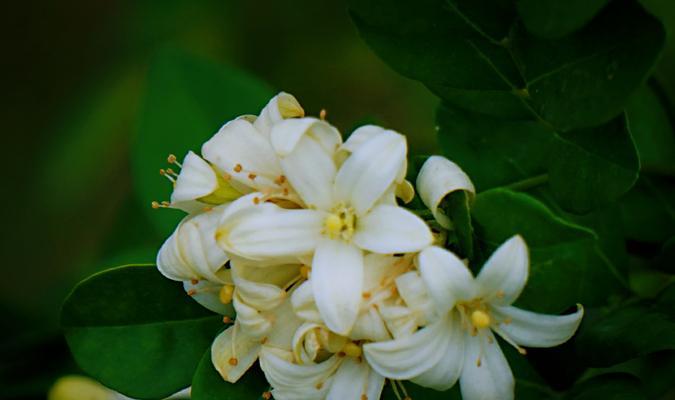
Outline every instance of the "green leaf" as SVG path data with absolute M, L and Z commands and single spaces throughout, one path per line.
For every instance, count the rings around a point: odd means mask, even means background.
M 458 383 L 447 391 L 436 391 L 436 390 L 420 386 L 408 381 L 402 381 L 409 398 L 413 399 L 436 400 L 461 400 L 461 397 Z M 406 397 L 398 385 L 396 389 L 400 395 L 400 397 L 396 395 L 396 393 L 393 388 L 394 382 L 390 380 L 387 380 L 381 396 L 381 400 L 398 400 Z
M 624 117 L 621 116 L 599 127 L 582 129 L 557 134 L 555 144 L 551 150 L 548 165 L 551 191 L 565 209 L 579 213 L 587 212 L 617 199 L 629 190 L 637 180 L 640 167 L 639 159 Z
M 149 206 L 153 200 L 168 200 L 171 190 L 171 184 L 158 174 L 158 170 L 167 166 L 166 156 L 174 154 L 181 159 L 190 149 L 200 154 L 201 145 L 215 133 L 222 124 L 242 114 L 256 114 L 274 94 L 269 87 L 250 76 L 234 68 L 221 66 L 175 50 L 167 50 L 159 54 L 149 72 L 146 97 L 140 118 L 138 135 L 132 154 L 132 162 L 136 193 L 162 236 L 169 236 L 183 214 L 174 210 L 154 210 Z
M 667 113 L 664 105 L 653 88 L 644 84 L 630 99 L 626 109 L 631 132 L 640 156 L 643 171 L 675 175 L 675 131 Z
M 501 1 L 430 0 L 418 1 L 352 0 L 351 14 L 364 39 L 379 56 L 401 74 L 420 81 L 442 99 L 466 109 L 500 117 L 527 118 L 535 119 L 562 131 L 601 124 L 619 114 L 628 96 L 641 84 L 660 52 L 665 40 L 665 33 L 661 24 L 634 2 L 614 1 L 594 22 L 578 33 L 557 41 L 539 39 L 531 35 L 518 23 L 513 3 Z
M 473 228 L 471 220 L 470 208 L 471 204 L 471 196 L 465 191 L 462 190 L 451 193 L 443 199 L 440 206 L 452 222 L 453 226 L 453 232 L 457 241 L 457 254 L 464 258 L 473 259 Z
M 640 381 L 631 375 L 627 374 L 620 374 L 607 374 L 598 376 L 581 383 L 563 397 L 567 400 L 594 400 L 598 399 L 609 400 L 634 400 L 647 399 Z
M 620 275 L 599 248 L 597 237 L 593 231 L 566 221 L 555 215 L 542 203 L 528 195 L 503 189 L 495 189 L 478 194 L 472 212 L 478 245 L 484 258 L 490 255 L 493 250 L 513 235 L 520 234 L 526 241 L 530 250 L 530 275 L 528 283 L 516 305 L 539 312 L 559 313 L 578 303 L 588 306 L 603 305 L 612 297 L 622 294 L 623 290 Z
M 504 186 L 523 190 L 548 182 L 558 203 L 565 209 L 579 213 L 586 212 L 615 200 L 628 191 L 636 181 L 639 169 L 639 161 L 623 116 L 618 117 L 606 124 L 592 128 L 580 129 L 563 133 L 552 130 L 543 124 L 532 121 L 509 121 L 469 112 L 445 104 L 438 110 L 439 141 L 444 154 L 457 163 L 468 173 L 479 191 Z
M 670 349 L 675 349 L 675 285 L 670 285 L 659 297 L 656 302 L 643 302 L 621 306 L 611 310 L 593 309 L 588 309 L 574 342 L 579 362 L 595 367 L 606 367 L 644 355 L 658 351 Z
M 92 276 L 79 284 L 65 301 L 62 311 L 61 323 L 75 360 L 83 370 L 104 384 L 128 396 L 143 399 L 162 398 L 190 385 L 193 374 L 204 352 L 222 326 L 221 318 L 202 307 L 185 294 L 181 284 L 164 278 L 153 266 L 126 266 L 112 269 Z
M 621 202 L 621 211 L 624 234 L 629 239 L 641 242 L 662 243 L 675 234 L 675 186 L 670 179 L 643 175 L 631 191 L 626 194 Z
M 224 380 L 216 370 L 212 363 L 211 356 L 211 351 L 209 348 L 202 358 L 193 377 L 191 395 L 192 400 L 221 400 L 225 399 L 232 400 L 247 400 L 260 399 L 263 392 L 268 390 L 269 386 L 261 370 L 256 366 L 249 369 L 241 379 L 235 385 Z
M 563 2 L 552 0 L 521 0 L 517 1 L 517 8 L 524 24 L 530 32 L 538 36 L 549 38 L 559 38 L 578 30 L 591 20 L 595 14 L 601 10 L 608 2 L 608 0 L 570 0 Z

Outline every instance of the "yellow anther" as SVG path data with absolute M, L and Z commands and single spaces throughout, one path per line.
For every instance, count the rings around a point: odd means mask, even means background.
M 197 294 L 197 291 L 195 289 L 191 289 L 187 291 L 187 295 L 189 296 L 193 296 Z
M 253 199 L 253 203 L 257 205 L 258 204 L 260 203 L 260 198 L 258 197 L 254 197 Z
M 320 382 L 315 385 L 315 386 L 317 390 L 320 390 L 323 386 L 323 382 Z
M 228 360 L 229 365 L 234 366 L 238 365 L 238 359 L 235 357 L 233 357 Z
M 261 397 L 266 400 L 270 400 L 272 397 L 272 395 L 270 391 L 266 391 L 262 393 Z
M 230 324 L 234 321 L 228 316 L 224 316 L 222 320 L 224 324 Z
M 343 347 L 342 352 L 344 352 L 346 356 L 354 357 L 360 357 L 362 353 L 362 351 L 361 347 L 353 342 L 349 342 Z
M 169 154 L 167 158 L 167 162 L 170 164 L 171 164 L 175 163 L 177 159 L 175 155 L 173 154 Z
M 368 396 L 366 394 L 362 394 L 360 400 L 368 400 Z
M 476 328 L 481 329 L 486 328 L 490 326 L 491 320 L 490 316 L 485 311 L 479 310 L 472 311 L 471 318 L 472 323 Z
M 334 214 L 330 214 L 325 220 L 324 224 L 326 231 L 329 235 L 338 235 L 342 231 L 343 223 L 340 217 Z
M 151 205 L 153 209 L 157 209 L 161 207 L 160 203 L 156 201 L 153 201 L 151 204 Z
M 191 282 L 192 285 L 195 285 L 199 283 L 199 280 L 196 279 L 192 279 Z
M 326 119 L 327 113 L 326 109 L 323 109 L 321 110 L 319 115 L 321 120 L 325 120 Z
M 221 303 L 225 304 L 229 304 L 232 300 L 234 292 L 234 286 L 226 284 L 220 289 L 219 294 L 219 299 Z
M 311 270 L 309 266 L 303 265 L 300 269 L 300 271 L 299 271 L 302 277 L 302 278 L 307 279 L 309 278 L 309 275 Z
M 254 179 L 258 176 L 257 175 L 253 173 L 249 173 L 248 176 L 248 178 L 251 180 L 256 180 Z
M 233 169 L 236 173 L 241 172 L 243 168 L 241 164 L 236 164 Z

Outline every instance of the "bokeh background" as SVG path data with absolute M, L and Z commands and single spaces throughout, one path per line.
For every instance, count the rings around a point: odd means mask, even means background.
M 168 53 L 227 68 L 233 67 L 261 79 L 274 89 L 294 93 L 310 115 L 326 108 L 330 122 L 346 133 L 364 122 L 374 121 L 408 135 L 412 154 L 435 151 L 434 111 L 438 100 L 420 84 L 400 77 L 375 56 L 358 36 L 343 1 L 262 1 L 94 0 L 13 2 L 3 6 L 2 19 L 2 135 L 2 256 L 0 282 L 0 398 L 41 398 L 57 376 L 76 371 L 57 328 L 60 303 L 77 281 L 101 269 L 130 262 L 151 262 L 165 235 L 147 218 L 149 205 L 132 178 L 132 150 L 143 134 L 142 114 L 147 97 L 148 77 L 158 60 Z M 665 23 L 669 33 L 667 47 L 654 73 L 675 105 L 675 3 L 671 0 L 643 0 L 643 4 Z M 171 97 L 173 85 L 167 85 L 161 96 Z

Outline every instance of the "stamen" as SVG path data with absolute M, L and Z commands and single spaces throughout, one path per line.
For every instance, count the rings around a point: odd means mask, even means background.
M 489 327 L 491 324 L 491 319 L 488 313 L 484 311 L 480 310 L 474 310 L 471 315 L 471 321 L 474 327 L 481 329 Z
M 320 114 L 319 112 L 319 116 L 321 120 L 325 120 L 327 115 L 327 113 L 326 109 L 321 109 Z
M 229 304 L 232 300 L 233 295 L 234 291 L 234 286 L 228 284 L 224 285 L 223 285 L 219 292 L 219 299 L 221 303 L 225 304 Z
M 171 203 L 167 201 L 162 201 L 161 203 L 162 207 L 168 208 L 169 206 L 170 208 Z
M 192 285 L 195 285 L 199 283 L 199 280 L 196 279 L 192 279 L 191 282 Z
M 350 342 L 346 343 L 342 350 L 346 355 L 352 357 L 357 358 L 355 357 L 360 357 L 362 353 L 361 347 L 355 343 L 353 342 Z
M 223 180 L 228 181 L 232 178 L 230 174 L 227 173 L 223 173 L 222 176 Z
M 360 398 L 360 400 L 368 400 L 368 396 L 366 394 L 362 394 Z
M 404 396 L 404 400 L 412 400 L 407 391 L 402 381 L 398 380 L 400 381 L 397 381 Z
M 402 400 L 402 398 L 400 394 L 396 383 L 398 382 L 395 380 L 390 380 L 391 385 L 394 393 L 395 395 L 398 400 Z
M 319 390 L 323 387 L 323 382 L 318 382 L 315 386 L 316 389 Z
M 257 175 L 253 173 L 249 173 L 248 176 L 249 179 L 251 180 L 255 180 L 255 179 Z
M 509 344 L 513 347 L 522 355 L 526 355 L 527 353 L 526 349 L 525 349 L 520 346 L 512 339 L 502 330 L 497 326 L 493 326 L 492 329 L 498 334 Z
M 254 197 L 253 199 L 253 203 L 257 205 L 258 204 L 260 203 L 260 198 L 258 197 Z
M 281 185 L 285 183 L 286 181 L 286 177 L 284 175 L 280 175 L 275 179 L 275 183 L 278 183 L 276 184 Z
M 231 357 L 228 361 L 229 365 L 234 366 L 238 365 L 238 359 L 235 357 Z
M 242 171 L 243 168 L 241 164 L 236 164 L 234 168 L 233 169 L 234 171 L 238 173 Z
M 363 291 L 362 296 L 365 299 L 369 299 L 371 297 L 371 293 L 369 292 L 364 292 Z
M 170 175 L 175 176 L 173 177 L 178 177 L 178 175 L 173 169 L 169 168 L 166 171 L 167 174 Z
M 170 164 L 172 164 L 176 162 L 177 160 L 176 156 L 173 154 L 169 154 L 167 158 L 167 162 Z
M 266 391 L 262 393 L 261 397 L 266 400 L 270 400 L 272 397 L 272 393 L 270 391 Z
M 155 201 L 152 201 L 151 206 L 153 209 L 157 209 L 162 208 L 162 206 L 159 202 Z
M 197 291 L 195 289 L 191 289 L 187 291 L 187 295 L 192 297 L 193 296 L 197 294 Z
M 228 324 L 230 324 L 234 321 L 228 316 L 223 316 L 223 320 L 222 318 L 223 323 Z
M 159 171 L 160 175 L 164 176 L 165 177 L 171 182 L 174 184 L 175 184 L 175 178 L 170 175 L 165 169 L 160 169 Z

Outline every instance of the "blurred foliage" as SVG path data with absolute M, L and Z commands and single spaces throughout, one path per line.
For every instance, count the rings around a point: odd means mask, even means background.
M 376 121 L 408 135 L 412 153 L 438 153 L 436 138 L 435 111 L 438 100 L 426 88 L 395 73 L 367 47 L 351 21 L 344 1 L 248 2 L 235 1 L 123 0 L 101 2 L 36 0 L 8 4 L 1 17 L 5 54 L 2 65 L 5 181 L 9 186 L 2 197 L 5 216 L 2 242 L 3 278 L 0 282 L 0 307 L 7 327 L 0 346 L 0 398 L 40 398 L 57 376 L 77 370 L 56 327 L 60 303 L 78 280 L 104 267 L 132 262 L 152 262 L 169 225 L 149 209 L 148 199 L 166 195 L 159 174 L 155 185 L 132 180 L 132 168 L 150 178 L 164 163 L 166 152 L 183 152 L 213 132 L 229 116 L 218 108 L 241 101 L 242 110 L 258 104 L 244 93 L 216 93 L 204 100 L 211 113 L 201 121 L 181 120 L 177 114 L 138 117 L 151 106 L 153 97 L 175 101 L 175 110 L 190 106 L 182 96 L 181 77 L 203 90 L 206 85 L 190 68 L 243 70 L 267 82 L 265 90 L 284 90 L 295 94 L 311 115 L 325 107 L 330 121 L 347 133 L 362 121 Z M 651 81 L 628 99 L 627 118 L 644 173 L 614 209 L 577 216 L 555 206 L 560 197 L 551 178 L 551 189 L 531 190 L 538 201 L 493 191 L 489 196 L 507 201 L 513 208 L 540 208 L 540 200 L 558 215 L 542 213 L 542 223 L 585 237 L 581 243 L 589 257 L 598 257 L 600 247 L 641 297 L 659 297 L 672 273 L 673 238 L 675 234 L 675 189 L 672 176 L 675 85 L 675 3 L 669 0 L 640 0 L 667 28 L 666 44 Z M 548 108 L 533 91 L 530 106 L 549 122 L 543 129 L 539 121 L 515 121 L 521 133 L 551 135 L 577 127 L 609 120 L 640 83 L 651 66 L 644 64 L 626 71 L 632 83 L 626 87 L 602 86 L 602 96 L 569 120 L 570 106 L 559 102 Z M 664 351 L 614 367 L 613 375 L 585 376 L 585 393 L 567 392 L 564 398 L 589 398 L 589 393 L 634 393 L 642 381 L 651 399 L 669 391 L 675 355 Z M 464 87 L 447 89 L 447 82 L 424 82 L 445 100 L 470 105 L 463 115 L 478 111 L 521 118 L 529 114 L 519 99 L 522 94 L 490 75 L 476 80 L 497 90 L 488 97 Z M 587 22 L 606 1 L 570 2 L 579 9 L 562 25 L 544 24 L 546 16 L 557 15 L 553 1 L 522 1 L 518 5 L 529 31 L 549 38 L 569 35 Z M 482 190 L 545 172 L 549 160 L 523 156 L 504 160 L 505 167 L 483 174 L 472 171 L 471 151 L 460 162 Z M 595 310 L 594 316 L 629 329 L 642 329 L 630 316 L 646 314 L 654 324 L 668 323 L 657 310 L 640 302 Z M 627 27 L 618 38 L 599 38 L 625 50 L 620 59 L 632 62 L 636 53 L 653 57 L 656 50 L 627 39 L 642 33 L 652 38 L 658 30 L 634 31 L 636 18 L 651 19 L 647 14 L 627 12 Z M 186 71 L 172 70 L 164 81 L 148 81 L 148 74 L 162 58 L 177 52 L 198 59 Z M 543 398 L 539 389 L 547 384 L 519 377 L 519 397 Z M 547 288 L 533 286 L 529 300 L 535 306 Z M 165 126 L 167 136 L 148 139 L 142 133 Z M 508 145 L 509 130 L 502 125 L 492 133 Z M 607 200 L 617 198 L 633 183 L 627 176 L 628 183 L 610 192 Z M 623 237 L 611 239 L 612 224 L 618 224 L 628 241 L 626 250 Z M 492 212 L 479 201 L 473 222 Z M 609 281 L 599 294 L 608 296 L 618 285 Z M 555 93 L 555 83 L 548 79 L 540 90 Z M 567 305 L 540 302 L 542 308 L 559 309 Z M 653 373 L 645 372 L 652 362 L 665 366 Z M 673 347 L 655 339 L 654 351 Z M 591 346 L 595 343 L 592 329 L 583 331 Z M 486 71 L 469 70 L 452 77 L 461 83 L 462 73 L 475 74 Z M 183 142 L 176 138 L 178 133 L 196 135 Z M 507 235 L 509 220 L 494 235 Z M 531 48 L 548 45 L 543 41 L 524 43 Z M 598 238 L 585 235 L 585 226 L 596 231 Z M 147 148 L 131 151 L 131 143 L 144 144 Z M 562 62 L 560 58 L 550 57 L 537 62 Z M 619 379 L 627 373 L 640 381 Z M 227 91 L 228 87 L 216 84 L 211 89 Z M 124 293 L 105 293 L 113 300 Z M 452 145 L 472 147 L 468 140 Z M 629 175 L 634 163 L 627 155 Z M 653 268 L 654 273 L 633 272 Z M 448 149 L 445 135 L 439 141 Z M 573 222 L 560 223 L 558 216 Z

